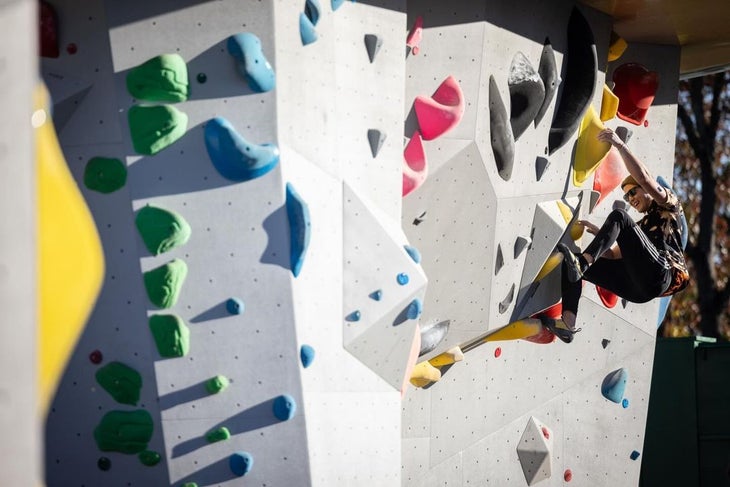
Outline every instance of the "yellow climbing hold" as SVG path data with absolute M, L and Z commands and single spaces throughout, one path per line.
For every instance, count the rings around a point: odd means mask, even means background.
M 483 342 L 501 341 L 521 339 L 534 336 L 540 333 L 542 329 L 540 319 L 523 319 L 511 323 L 497 330 L 493 333 L 484 338 Z
M 604 84 L 603 89 L 601 109 L 600 120 L 604 122 L 613 119 L 616 115 L 618 109 L 619 103 L 619 99 L 612 91 L 608 86 Z
M 573 218 L 574 214 L 570 207 L 559 199 L 556 203 L 566 223 L 569 224 Z M 572 240 L 576 241 L 582 237 L 584 228 L 578 225 L 574 222 L 569 230 Z
M 412 372 L 410 380 L 411 384 L 419 388 L 423 387 L 433 382 L 440 380 L 441 376 L 441 371 L 426 360 L 415 365 Z
M 561 264 L 562 260 L 562 256 L 559 252 L 555 252 L 550 255 L 541 269 L 535 279 L 535 283 L 540 281 L 549 274 L 557 267 Z
M 39 402 L 42 413 L 46 411 L 71 353 L 96 300 L 101 287 L 104 271 L 104 262 L 101 244 L 92 216 L 69 170 L 59 144 L 52 119 L 48 116 L 35 125 L 38 228 L 38 254 L 39 352 Z M 36 90 L 34 101 L 36 110 L 49 113 L 49 93 L 42 83 Z
M 580 187 L 595 170 L 607 154 L 610 148 L 610 143 L 598 140 L 597 136 L 605 127 L 601 121 L 592 105 L 589 105 L 588 109 L 580 124 L 580 129 L 575 151 L 575 155 L 573 163 L 573 184 Z
M 460 348 L 457 346 L 452 348 L 429 360 L 428 362 L 432 365 L 436 367 L 453 364 L 453 363 L 461 361 L 464 359 L 464 355 Z
M 612 62 L 619 58 L 623 54 L 627 47 L 627 42 L 621 37 L 612 30 L 610 41 L 608 55 L 608 62 Z

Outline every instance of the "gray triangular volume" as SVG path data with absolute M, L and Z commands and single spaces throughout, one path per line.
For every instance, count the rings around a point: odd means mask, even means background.
M 364 39 L 365 44 L 368 54 L 370 63 L 373 63 L 375 58 L 381 47 L 383 42 L 382 38 L 374 34 L 365 34 Z
M 615 132 L 624 143 L 628 143 L 628 142 L 631 137 L 633 133 L 628 127 L 620 126 L 616 128 Z
M 546 158 L 538 156 L 535 163 L 536 171 L 536 178 L 538 181 L 541 179 L 549 164 L 549 160 Z
M 385 141 L 387 136 L 385 133 L 377 129 L 369 129 L 367 134 L 373 158 L 377 157 L 377 156 Z

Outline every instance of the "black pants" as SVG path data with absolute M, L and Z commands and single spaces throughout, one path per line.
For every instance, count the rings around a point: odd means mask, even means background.
M 585 273 L 583 278 L 631 302 L 644 303 L 660 295 L 670 285 L 671 273 L 669 264 L 625 210 L 618 209 L 611 212 L 601 228 L 584 252 L 592 256 L 595 261 Z M 563 268 L 561 287 L 563 312 L 570 311 L 577 313 L 578 303 L 582 289 L 582 280 L 572 283 L 567 278 L 567 274 Z M 616 242 L 620 247 L 622 259 L 601 259 L 601 255 Z

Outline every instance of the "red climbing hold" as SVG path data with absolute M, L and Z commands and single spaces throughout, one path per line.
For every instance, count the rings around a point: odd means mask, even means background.
M 423 20 L 422 16 L 418 16 L 415 21 L 413 26 L 407 38 L 406 44 L 411 50 L 414 55 L 417 55 L 419 51 L 419 46 L 422 39 L 423 25 Z
M 618 296 L 612 292 L 603 288 L 596 286 L 596 290 L 603 304 L 608 308 L 613 308 L 617 304 L 618 300 Z
M 547 427 L 543 426 L 541 429 L 543 435 L 548 441 L 550 438 L 550 433 Z
M 89 360 L 94 364 L 98 364 L 102 362 L 103 358 L 101 351 L 97 350 L 93 350 L 89 355 Z
M 640 125 L 644 123 L 647 112 L 654 100 L 659 81 L 659 74 L 637 63 L 627 63 L 618 67 L 613 73 L 614 93 L 619 99 L 617 116 L 621 119 L 636 125 Z
M 414 104 L 419 126 L 424 140 L 431 140 L 440 136 L 454 127 L 460 122 L 463 115 L 465 106 L 463 93 L 457 80 L 452 76 L 448 76 L 437 89 L 431 97 L 420 95 L 416 97 Z
M 77 45 L 74 43 L 69 43 L 66 48 L 66 52 L 67 50 L 68 54 L 73 55 L 77 53 L 78 49 Z
M 649 122 L 648 120 L 644 120 L 643 125 L 645 126 L 643 127 L 647 127 L 649 126 Z
M 628 174 L 622 158 L 617 149 L 612 147 L 598 167 L 594 176 L 593 190 L 598 191 L 600 195 L 596 203 L 596 207 L 610 193 L 611 193 Z
M 570 469 L 566 469 L 564 473 L 564 478 L 565 482 L 570 482 L 572 479 L 572 472 Z
M 42 1 L 40 4 L 39 15 L 40 13 L 40 26 L 39 30 L 40 40 L 40 54 L 42 57 L 53 58 L 59 57 L 58 22 L 57 14 L 54 9 L 49 3 Z
M 402 196 L 404 197 L 422 185 L 427 176 L 427 164 L 421 136 L 420 132 L 416 131 L 406 146 L 404 152 Z
M 494 352 L 494 356 L 495 358 L 499 358 L 500 357 L 502 352 L 501 347 L 497 347 Z

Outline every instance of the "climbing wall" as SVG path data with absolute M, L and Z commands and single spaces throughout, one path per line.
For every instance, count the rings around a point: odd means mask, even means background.
M 572 479 L 576 485 L 632 485 L 638 477 L 651 369 L 658 304 L 636 305 L 619 301 L 609 309 L 592 284 L 585 285 L 577 326 L 584 328 L 569 347 L 535 325 L 506 326 L 557 304 L 560 274 L 551 255 L 559 241 L 583 247 L 588 239 L 570 231 L 578 216 L 600 223 L 620 193 L 608 190 L 599 204 L 593 172 L 606 155 L 588 135 L 600 125 L 589 114 L 604 112 L 603 89 L 622 62 L 641 63 L 663 79 L 643 125 L 607 116 L 605 126 L 632 128 L 629 146 L 657 174 L 671 180 L 677 52 L 668 47 L 632 46 L 609 65 L 610 18 L 571 2 L 422 2 L 289 0 L 273 2 L 195 1 L 125 2 L 56 0 L 59 56 L 41 60 L 41 71 L 54 99 L 54 119 L 68 164 L 94 216 L 104 248 L 106 273 L 103 290 L 54 397 L 45 432 L 47 485 L 241 485 L 330 485 L 557 485 Z M 433 374 L 420 383 L 408 381 L 425 370 Z M 449 355 L 456 363 L 424 362 Z
M 436 81 L 450 75 L 459 80 L 466 107 L 458 127 L 424 144 L 429 174 L 420 187 L 403 199 L 402 227 L 413 245 L 420 249 L 429 285 L 419 326 L 426 330 L 447 324 L 437 346 L 422 350 L 419 365 L 437 364 L 436 375 L 410 390 L 403 401 L 402 485 L 565 485 L 636 485 L 638 481 L 655 337 L 657 301 L 641 305 L 621 301 L 605 302 L 594 285 L 585 283 L 576 326 L 583 329 L 570 345 L 547 339 L 526 325 L 507 325 L 559 304 L 560 295 L 559 267 L 552 271 L 548 265 L 556 243 L 563 241 L 584 249 L 590 238 L 570 231 L 572 218 L 584 218 L 600 225 L 622 193 L 609 187 L 601 202 L 593 173 L 607 154 L 586 137 L 594 128 L 581 117 L 571 122 L 561 106 L 566 98 L 585 99 L 585 113 L 604 111 L 603 86 L 613 87 L 612 72 L 624 63 L 638 63 L 659 74 L 661 80 L 645 122 L 635 124 L 611 115 L 602 120 L 604 126 L 629 128 L 631 151 L 646 163 L 653 175 L 672 179 L 677 54 L 674 48 L 631 44 L 619 59 L 608 62 L 610 18 L 568 2 L 530 3 L 528 17 L 523 3 L 491 2 L 486 8 L 459 1 L 409 3 L 408 26 L 423 25 L 418 53 L 407 58 L 406 112 L 415 96 L 433 93 Z M 530 110 L 533 79 L 542 78 L 547 93 L 546 51 L 553 58 L 558 76 L 555 92 L 540 121 L 526 124 L 519 117 Z M 570 65 L 586 55 L 587 38 L 593 41 L 596 55 L 595 73 L 590 73 L 590 59 Z M 442 360 L 456 345 L 464 349 L 463 360 Z M 670 63 L 658 65 L 651 57 L 672 59 Z

